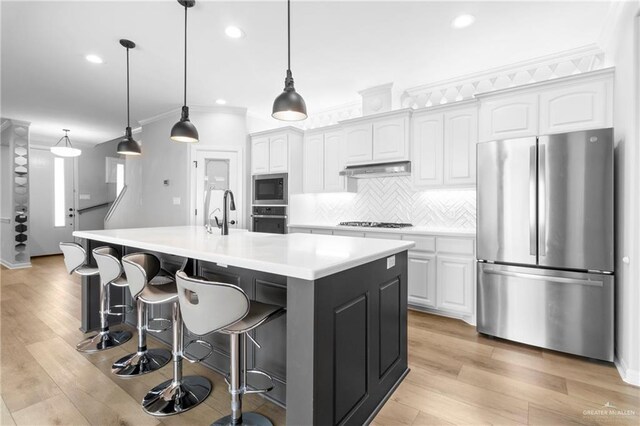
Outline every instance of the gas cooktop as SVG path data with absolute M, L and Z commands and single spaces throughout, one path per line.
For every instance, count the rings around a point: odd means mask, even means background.
M 376 228 L 399 228 L 412 227 L 413 225 L 409 223 L 397 223 L 375 222 L 351 221 L 346 222 L 340 222 L 339 226 L 367 227 Z

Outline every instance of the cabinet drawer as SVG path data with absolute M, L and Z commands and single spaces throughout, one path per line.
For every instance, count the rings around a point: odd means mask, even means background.
M 307 228 L 289 228 L 288 233 L 311 233 L 311 230 Z
M 430 236 L 408 235 L 403 235 L 402 238 L 403 240 L 412 241 L 416 244 L 411 250 L 414 251 L 435 252 L 436 248 L 436 238 Z
M 332 235 L 341 236 L 357 237 L 364 238 L 366 233 L 362 232 L 354 231 L 350 231 L 334 230 Z
M 399 234 L 383 233 L 372 233 L 370 232 L 365 234 L 365 237 L 368 238 L 387 239 L 394 240 L 399 240 L 403 237 Z
M 443 238 L 439 237 L 437 240 L 437 249 L 438 253 L 444 253 L 461 254 L 474 255 L 474 239 L 454 238 Z

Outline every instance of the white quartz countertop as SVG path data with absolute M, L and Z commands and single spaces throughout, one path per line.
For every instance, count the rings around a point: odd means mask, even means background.
M 443 228 L 416 226 L 401 228 L 382 228 L 345 226 L 321 224 L 289 224 L 289 228 L 324 229 L 341 231 L 352 231 L 366 233 L 385 233 L 398 234 L 415 235 L 456 236 L 475 237 L 476 233 L 475 229 Z
M 76 231 L 72 234 L 76 237 L 191 258 L 307 280 L 314 280 L 410 249 L 415 245 L 412 241 L 369 239 L 297 233 L 291 234 L 270 234 L 231 230 L 229 235 L 222 237 L 217 229 L 213 234 L 208 234 L 202 225 L 174 227 L 140 228 L 90 231 Z

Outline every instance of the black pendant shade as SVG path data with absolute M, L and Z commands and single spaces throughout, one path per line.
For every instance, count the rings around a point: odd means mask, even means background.
M 180 121 L 175 124 L 172 128 L 171 133 L 171 139 L 174 141 L 191 143 L 199 141 L 199 135 L 197 130 L 195 126 L 190 122 L 189 117 L 189 108 L 186 106 L 182 106 L 182 113 Z
M 199 135 L 197 130 L 193 123 L 190 122 L 189 117 L 189 109 L 187 106 L 186 91 L 187 93 L 187 9 L 195 5 L 195 0 L 178 0 L 179 4 L 184 7 L 185 14 L 184 19 L 185 22 L 184 27 L 185 32 L 184 37 L 185 44 L 184 49 L 184 101 L 182 109 L 180 121 L 173 126 L 171 130 L 171 140 L 178 142 L 194 143 L 199 141 Z
M 133 139 L 131 127 L 127 127 L 125 132 L 125 136 L 123 138 L 119 143 L 117 147 L 117 153 L 125 155 L 141 155 L 141 148 L 138 142 Z
M 130 111 L 129 88 L 129 49 L 135 48 L 135 43 L 129 40 L 122 39 L 119 41 L 122 46 L 126 48 L 127 60 L 127 126 L 125 131 L 125 135 L 117 147 L 117 153 L 124 155 L 141 155 L 141 148 L 138 142 L 133 139 L 130 124 Z
M 285 82 L 285 86 L 283 92 L 275 99 L 271 116 L 279 120 L 288 121 L 299 121 L 307 118 L 307 112 L 305 102 L 301 95 L 297 93 L 294 86 L 294 82 L 291 71 L 290 60 L 290 0 L 287 0 L 288 50 L 288 65 Z

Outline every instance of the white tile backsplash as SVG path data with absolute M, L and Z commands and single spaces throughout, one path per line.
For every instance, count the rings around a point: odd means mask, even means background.
M 358 193 L 306 194 L 294 195 L 290 197 L 290 224 L 329 224 L 334 225 L 341 221 L 409 222 L 416 226 L 425 226 L 437 228 L 476 229 L 476 191 L 472 189 L 433 190 L 423 191 L 414 189 L 410 177 L 391 177 L 387 178 L 358 179 Z

